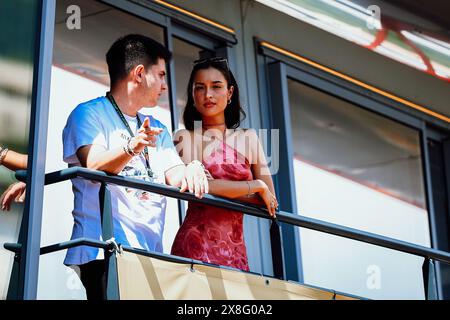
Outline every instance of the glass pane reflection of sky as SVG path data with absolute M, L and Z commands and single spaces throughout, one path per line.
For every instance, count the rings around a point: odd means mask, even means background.
M 410 23 L 391 17 L 384 10 L 380 10 L 379 19 L 376 6 L 362 5 L 364 1 L 336 0 L 257 0 L 257 1 L 312 25 L 400 62 L 430 74 L 445 81 L 450 82 L 450 39 L 445 38 L 442 34 L 433 33 Z

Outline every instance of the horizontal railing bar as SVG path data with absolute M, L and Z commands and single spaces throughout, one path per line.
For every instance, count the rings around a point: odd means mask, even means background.
M 27 174 L 27 170 L 18 170 L 15 172 L 15 176 L 17 180 L 24 182 L 26 182 Z
M 205 194 L 202 199 L 197 198 L 194 194 L 187 192 L 181 193 L 178 188 L 128 177 L 124 177 L 116 175 L 109 175 L 102 171 L 92 170 L 81 167 L 74 167 L 46 174 L 45 182 L 47 185 L 52 184 L 77 177 L 85 178 L 85 179 L 108 183 L 126 187 L 138 189 L 182 200 L 191 201 L 217 206 L 223 208 L 244 212 L 261 218 L 270 218 L 267 210 L 259 207 L 236 201 L 233 201 L 225 198 L 214 196 L 209 194 Z
M 430 259 L 438 260 L 446 263 L 450 263 L 450 253 L 414 244 L 404 241 L 376 234 L 360 230 L 315 219 L 285 212 L 277 212 L 277 217 L 278 221 L 305 228 L 326 233 L 351 239 L 375 245 L 390 249 L 420 256 Z
M 271 219 L 266 209 L 207 194 L 201 199 L 196 198 L 195 195 L 188 192 L 180 193 L 178 188 L 131 178 L 114 175 L 109 175 L 101 171 L 91 170 L 80 167 L 74 167 L 46 174 L 45 184 L 51 184 L 78 177 L 96 181 L 109 183 L 147 191 L 183 200 L 200 202 L 206 204 L 242 212 L 260 218 Z M 277 221 L 305 228 L 375 245 L 398 251 L 421 256 L 427 259 L 432 259 L 448 263 L 450 263 L 450 253 L 414 244 L 400 240 L 323 221 L 294 214 L 280 211 L 282 212 L 277 212 Z
M 111 244 L 103 241 L 90 239 L 86 238 L 80 238 L 76 239 L 43 247 L 41 247 L 40 252 L 41 255 L 47 254 L 66 249 L 82 245 L 85 245 L 105 249 L 111 247 Z
M 51 173 L 47 173 L 45 176 L 45 180 L 44 184 L 47 185 L 53 184 L 71 179 L 76 178 L 80 169 L 88 170 L 90 171 L 91 170 L 85 168 L 79 167 L 72 167 L 70 168 L 65 169 L 58 171 L 56 171 Z M 23 182 L 26 182 L 27 175 L 27 171 L 25 170 L 17 170 L 15 174 L 16 179 Z M 102 173 L 106 175 L 104 172 L 100 171 L 96 171 L 94 172 Z
M 198 202 L 217 206 L 222 208 L 245 212 L 262 218 L 267 218 L 269 215 L 266 210 L 261 209 L 257 207 L 248 207 L 247 204 L 244 204 L 227 199 L 207 194 L 204 195 L 202 199 L 197 198 L 194 194 L 187 192 L 181 193 L 179 188 L 169 186 L 145 181 L 133 178 L 118 176 L 117 175 L 111 176 L 101 171 L 100 176 L 102 182 L 111 183 L 118 185 L 142 190 L 182 200 Z M 86 170 L 82 170 L 78 172 L 78 176 L 95 181 L 98 176 L 96 171 Z
M 21 244 L 17 243 L 4 243 L 3 247 L 7 250 L 17 254 L 21 252 L 22 246 Z
M 53 184 L 71 179 L 76 178 L 78 174 L 80 167 L 73 167 L 62 170 L 46 174 L 45 177 L 45 185 Z M 104 172 L 98 171 L 99 173 L 103 173 Z M 88 169 L 83 168 L 83 169 L 88 170 Z

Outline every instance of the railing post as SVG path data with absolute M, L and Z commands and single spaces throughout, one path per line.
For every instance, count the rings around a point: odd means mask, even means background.
M 272 262 L 274 274 L 274 277 L 281 279 L 284 279 L 284 264 L 283 249 L 280 231 L 280 227 L 276 219 L 271 220 L 270 232 L 271 244 L 272 258 Z
M 104 242 L 114 237 L 114 230 L 111 201 L 111 194 L 106 183 L 102 182 L 101 185 L 99 195 L 100 210 L 102 227 L 102 238 Z M 108 300 L 119 300 L 120 298 L 119 291 L 117 262 L 116 257 L 117 252 L 114 250 L 105 249 L 104 251 L 106 270 L 106 292 L 106 296 Z
M 422 269 L 423 273 L 424 286 L 425 298 L 427 300 L 438 300 L 437 284 L 435 270 L 435 266 L 432 260 L 433 259 L 429 259 L 425 258 Z
M 12 269 L 7 294 L 7 300 L 18 300 L 19 298 L 19 294 L 20 266 L 21 254 L 22 250 L 20 244 L 13 244 L 17 247 L 15 251 L 9 249 L 8 246 L 12 244 L 6 244 L 5 242 L 4 247 L 6 249 L 14 252 L 14 257 Z

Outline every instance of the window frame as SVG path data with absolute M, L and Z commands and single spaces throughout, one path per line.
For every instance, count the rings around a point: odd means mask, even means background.
M 44 0 L 37 5 L 37 11 L 34 55 L 33 62 L 33 78 L 30 115 L 30 125 L 28 147 L 28 165 L 26 173 L 26 195 L 18 241 L 20 248 L 14 258 L 13 269 L 11 274 L 7 297 L 8 299 L 35 300 L 37 295 L 42 215 L 44 186 L 48 120 L 50 93 L 50 86 L 56 4 L 55 0 Z

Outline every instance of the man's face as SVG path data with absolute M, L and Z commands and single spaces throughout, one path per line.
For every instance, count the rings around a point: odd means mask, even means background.
M 166 75 L 166 69 L 165 60 L 161 59 L 158 59 L 157 63 L 151 66 L 146 72 L 145 77 L 146 81 L 144 81 L 142 88 L 143 92 L 142 93 L 143 101 L 143 105 L 147 107 L 152 107 L 156 106 L 161 95 L 167 90 Z

